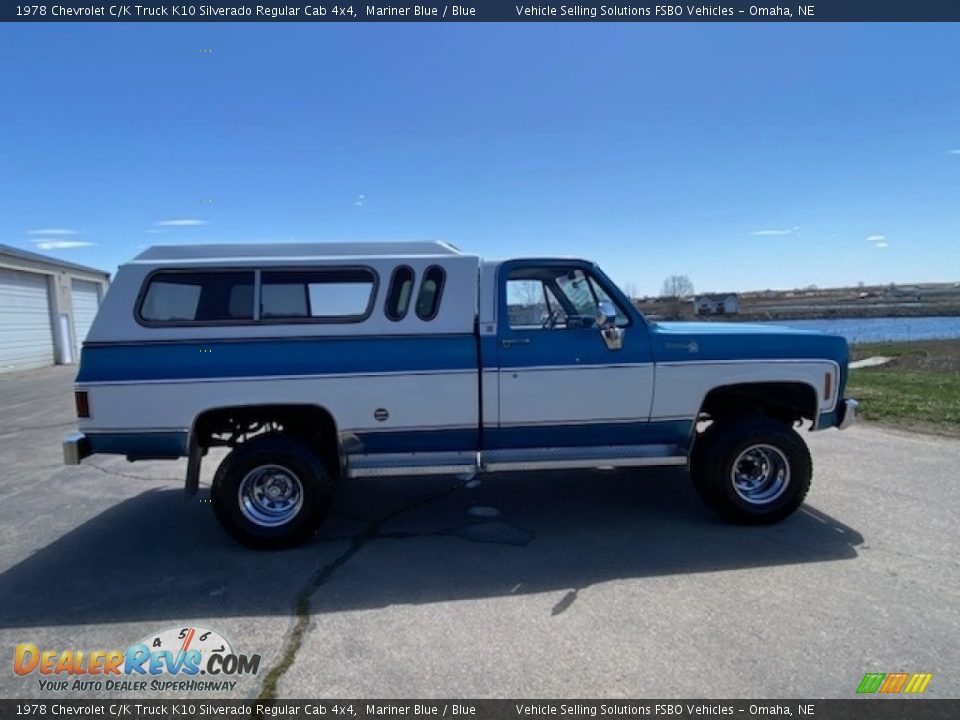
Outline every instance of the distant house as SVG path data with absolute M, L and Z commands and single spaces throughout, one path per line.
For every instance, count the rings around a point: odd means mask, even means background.
M 740 297 L 736 294 L 729 294 L 725 296 L 699 296 L 694 299 L 695 315 L 733 315 L 738 314 L 740 307 Z

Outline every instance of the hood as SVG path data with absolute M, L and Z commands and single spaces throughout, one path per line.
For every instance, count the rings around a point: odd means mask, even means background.
M 848 345 L 845 338 L 813 330 L 800 330 L 774 325 L 727 322 L 661 322 L 650 324 L 650 334 L 653 352 L 657 362 L 680 361 L 727 361 L 741 359 L 827 359 L 835 361 L 844 367 L 848 358 Z

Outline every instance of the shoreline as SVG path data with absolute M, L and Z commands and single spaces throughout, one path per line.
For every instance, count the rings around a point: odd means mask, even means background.
M 883 308 L 870 309 L 837 307 L 824 311 L 808 311 L 796 310 L 774 311 L 767 310 L 759 311 L 742 311 L 734 315 L 704 315 L 684 314 L 676 321 L 739 322 L 813 320 L 853 320 L 876 319 L 922 318 L 938 318 L 947 319 L 960 318 L 960 307 L 943 308 L 938 312 L 931 312 L 926 308 L 908 309 L 891 313 L 889 309 Z M 647 312 L 640 305 L 639 310 L 649 319 L 657 321 L 673 321 L 661 313 Z

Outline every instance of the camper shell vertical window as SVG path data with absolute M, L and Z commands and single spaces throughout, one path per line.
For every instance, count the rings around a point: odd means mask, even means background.
M 422 320 L 426 321 L 431 320 L 437 315 L 441 300 L 446 275 L 444 270 L 436 265 L 432 265 L 425 271 L 418 295 L 416 306 L 416 314 Z
M 395 321 L 402 320 L 407 314 L 412 297 L 415 280 L 415 273 L 409 266 L 403 265 L 396 268 L 392 274 L 385 305 L 385 313 L 388 319 Z

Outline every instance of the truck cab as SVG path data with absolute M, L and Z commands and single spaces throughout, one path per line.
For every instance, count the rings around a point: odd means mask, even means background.
M 583 259 L 533 258 L 487 261 L 443 243 L 341 243 L 152 247 L 121 267 L 84 344 L 76 385 L 79 431 L 64 440 L 65 461 L 73 464 L 94 453 L 124 454 L 129 460 L 187 458 L 186 495 L 195 495 L 202 460 L 212 446 L 231 448 L 215 474 L 211 494 L 218 520 L 238 540 L 256 547 L 282 547 L 305 540 L 324 519 L 337 483 L 364 476 L 394 476 L 609 467 L 688 466 L 699 495 L 719 514 L 738 523 L 772 522 L 787 516 L 801 504 L 813 472 L 808 452 L 795 427 L 806 421 L 812 429 L 847 426 L 856 417 L 856 403 L 845 398 L 847 342 L 829 335 L 729 323 L 650 323 L 595 264 Z

